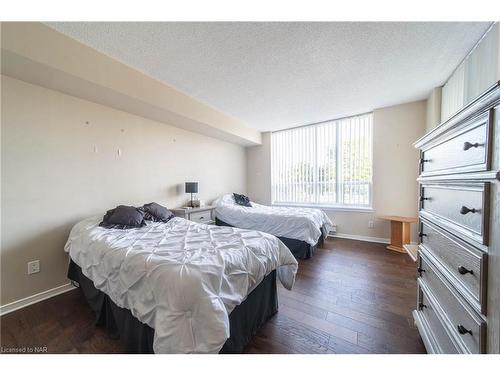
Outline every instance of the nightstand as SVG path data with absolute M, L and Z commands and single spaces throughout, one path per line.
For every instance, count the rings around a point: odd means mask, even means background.
M 185 208 L 179 208 L 171 210 L 175 216 L 179 217 L 199 223 L 214 225 L 215 223 L 215 206 L 203 206 L 205 207 Z

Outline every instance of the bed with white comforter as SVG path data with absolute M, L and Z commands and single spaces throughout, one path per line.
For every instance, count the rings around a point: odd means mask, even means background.
M 79 222 L 73 227 L 65 247 L 71 258 L 81 268 L 84 275 L 93 281 L 96 288 L 107 294 L 116 305 L 128 309 L 137 319 L 153 328 L 155 332 L 153 346 L 155 353 L 218 353 L 229 336 L 229 315 L 266 276 L 274 270 L 284 287 L 292 289 L 297 269 L 297 262 L 286 246 L 274 236 L 256 231 L 199 224 L 180 218 L 174 218 L 166 223 L 147 222 L 147 226 L 128 230 L 99 228 L 100 217 L 94 217 Z
M 280 237 L 284 237 L 303 241 L 312 246 L 316 245 L 322 233 L 320 228 L 324 227 L 327 232 L 331 230 L 333 225 L 330 219 L 322 210 L 311 208 L 287 207 L 271 207 L 251 202 L 252 207 L 247 207 L 236 204 L 232 194 L 226 194 L 212 203 L 216 208 L 216 217 L 220 220 L 235 227 L 261 231 Z

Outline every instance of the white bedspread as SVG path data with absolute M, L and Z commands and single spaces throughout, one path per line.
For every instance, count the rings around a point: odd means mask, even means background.
M 310 208 L 282 207 L 271 207 L 251 202 L 252 207 L 244 207 L 235 203 L 232 194 L 228 194 L 219 198 L 212 204 L 216 206 L 216 217 L 228 224 L 240 228 L 262 231 L 272 234 L 279 237 L 285 237 L 300 240 L 306 242 L 311 245 L 315 245 L 318 241 L 321 235 L 320 227 L 325 226 L 328 232 L 331 230 L 333 225 L 330 219 L 322 210 Z
M 148 226 L 129 230 L 107 229 L 98 226 L 101 217 L 94 217 L 80 222 L 73 227 L 65 248 L 74 262 L 82 268 L 83 274 L 93 281 L 96 288 L 107 294 L 116 305 L 131 310 L 132 316 L 155 329 L 154 348 L 155 353 L 217 353 L 230 335 L 229 315 L 263 279 L 266 275 L 276 269 L 279 280 L 288 289 L 292 289 L 297 269 L 297 262 L 287 247 L 275 237 L 261 232 L 199 224 L 176 217 L 167 223 L 147 222 Z

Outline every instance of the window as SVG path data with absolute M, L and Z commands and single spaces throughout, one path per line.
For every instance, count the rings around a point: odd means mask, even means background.
M 273 132 L 271 138 L 272 196 L 273 204 L 291 204 L 309 206 L 331 206 L 361 208 L 370 208 L 372 201 L 372 114 L 370 113 L 281 131 Z

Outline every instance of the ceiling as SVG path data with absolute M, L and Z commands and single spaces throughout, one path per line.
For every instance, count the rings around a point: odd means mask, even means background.
M 426 98 L 432 88 L 442 85 L 461 61 L 490 26 L 488 22 L 416 23 L 371 22 L 291 23 L 284 22 L 268 23 L 220 23 L 140 22 L 66 23 L 48 23 L 49 26 L 95 49 L 151 76 L 261 131 L 276 130 L 366 112 L 382 107 Z

